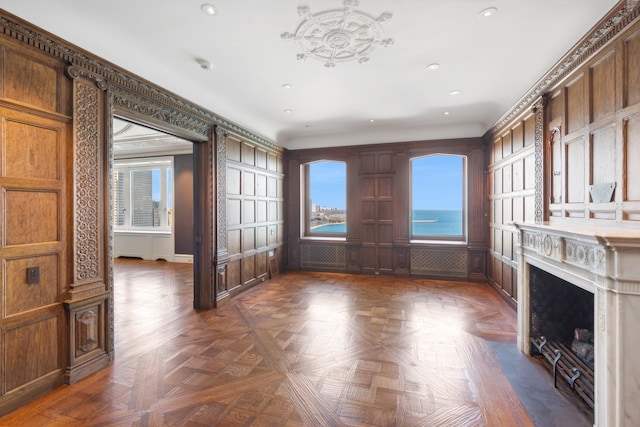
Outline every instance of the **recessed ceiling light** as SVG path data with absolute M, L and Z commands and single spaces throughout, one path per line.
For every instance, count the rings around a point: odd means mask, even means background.
M 283 111 L 287 114 L 291 114 L 293 111 L 290 109 L 286 109 Z
M 449 92 L 450 95 L 455 96 L 460 94 L 461 92 L 461 90 L 453 90 Z
M 292 85 L 287 83 L 285 84 L 284 85 L 283 83 L 282 88 L 287 89 L 291 89 L 292 87 Z
M 218 12 L 214 5 L 210 4 L 202 4 L 201 7 L 201 11 L 206 14 L 211 16 L 219 14 L 218 13 Z
M 371 122 L 369 123 L 372 123 L 376 120 L 373 119 L 368 120 Z
M 448 115 L 451 113 L 448 111 L 446 111 L 442 114 L 444 115 Z
M 434 71 L 440 68 L 440 65 L 437 63 L 433 63 L 426 66 L 426 69 L 430 71 Z
M 203 70 L 208 71 L 213 70 L 215 67 L 216 66 L 212 63 L 204 59 L 200 58 L 199 58 L 195 60 Z
M 498 10 L 494 7 L 490 7 L 480 11 L 479 15 L 483 17 L 490 17 L 496 14 Z

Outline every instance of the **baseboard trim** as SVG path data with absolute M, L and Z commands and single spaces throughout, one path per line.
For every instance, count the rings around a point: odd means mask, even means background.
M 174 257 L 174 262 L 181 263 L 193 263 L 193 255 L 183 254 L 175 254 Z

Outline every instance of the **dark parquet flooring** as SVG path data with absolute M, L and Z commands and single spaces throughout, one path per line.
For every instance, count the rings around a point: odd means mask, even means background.
M 198 312 L 192 309 L 192 265 L 118 259 L 116 263 L 115 309 L 116 355 L 113 365 L 73 385 L 62 387 L 0 419 L 0 425 L 23 426 L 421 426 L 529 426 L 533 425 L 485 340 L 515 343 L 515 314 L 488 284 L 305 272 L 286 272 L 244 293 L 216 310 Z

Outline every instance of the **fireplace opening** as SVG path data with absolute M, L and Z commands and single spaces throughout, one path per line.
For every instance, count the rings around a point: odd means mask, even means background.
M 530 300 L 530 335 L 532 356 L 538 356 L 548 361 L 553 377 L 555 387 L 569 388 L 576 396 L 581 398 L 580 402 L 592 410 L 594 406 L 594 345 L 593 341 L 594 321 L 594 294 L 530 264 Z

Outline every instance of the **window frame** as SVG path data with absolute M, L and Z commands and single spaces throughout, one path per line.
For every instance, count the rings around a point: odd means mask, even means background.
M 175 209 L 173 205 L 174 201 L 174 158 L 170 156 L 136 158 L 126 159 L 114 159 L 112 174 L 113 184 L 113 203 L 112 212 L 114 232 L 150 233 L 173 234 L 174 222 L 173 216 Z M 133 226 L 132 172 L 160 169 L 160 194 L 159 209 L 161 213 L 159 226 Z M 119 214 L 116 190 L 117 181 L 115 175 L 119 172 L 123 172 L 123 178 L 124 188 L 123 192 L 124 206 L 124 224 L 119 226 L 115 216 Z
M 437 152 L 417 156 L 410 158 L 409 163 L 410 167 L 409 176 L 410 199 L 409 206 L 409 217 L 408 221 L 409 225 L 410 242 L 415 243 L 435 243 L 458 244 L 466 244 L 468 241 L 468 211 L 467 207 L 468 195 L 468 156 L 464 154 L 460 154 L 441 152 Z M 414 179 L 414 160 L 417 160 L 429 157 L 435 157 L 437 156 L 456 157 L 461 159 L 462 163 L 461 179 L 462 183 L 461 218 L 461 235 L 443 234 L 414 234 L 413 224 L 414 200 L 414 193 L 413 189 Z
M 344 182 L 345 190 L 345 204 L 344 215 L 345 229 L 347 225 L 348 210 L 347 205 L 348 197 L 347 192 L 348 188 L 347 183 L 347 162 L 343 160 L 323 159 L 319 159 L 300 164 L 301 194 L 300 204 L 301 220 L 300 234 L 303 239 L 311 239 L 336 240 L 342 241 L 346 240 L 347 235 L 347 231 L 343 232 L 313 232 L 311 226 L 312 212 L 313 208 L 311 194 L 311 165 L 316 163 L 327 162 L 344 164 L 345 178 Z

